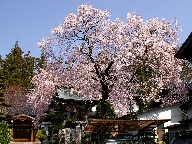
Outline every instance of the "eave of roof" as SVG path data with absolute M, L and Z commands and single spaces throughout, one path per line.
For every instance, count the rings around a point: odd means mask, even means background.
M 178 51 L 175 55 L 176 58 L 190 60 L 192 59 L 192 32 L 191 32 L 187 39 L 185 41 L 182 45 Z
M 10 120 L 15 120 L 19 119 L 23 121 L 23 120 L 27 120 L 34 121 L 36 119 L 33 117 L 28 115 L 22 114 L 21 115 L 17 115 L 12 117 L 12 118 L 5 120 L 8 122 L 12 121 Z

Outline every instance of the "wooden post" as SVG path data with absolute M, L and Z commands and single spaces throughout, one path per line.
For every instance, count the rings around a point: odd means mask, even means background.
M 98 131 L 98 140 L 97 144 L 99 144 L 100 138 L 99 137 L 100 135 Z
M 76 144 L 81 144 L 81 127 L 80 126 L 76 126 L 75 132 L 75 136 Z
M 10 137 L 13 138 L 13 134 L 14 130 L 12 125 L 11 130 L 11 132 Z
M 34 136 L 34 131 L 32 127 L 31 132 L 31 140 L 29 141 L 34 142 L 33 138 Z
M 70 144 L 70 128 L 65 128 L 65 144 Z

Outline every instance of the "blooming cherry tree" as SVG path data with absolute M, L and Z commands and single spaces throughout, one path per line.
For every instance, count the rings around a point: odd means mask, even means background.
M 152 100 L 162 100 L 166 104 L 174 103 L 182 100 L 185 95 L 186 91 L 180 77 L 182 68 L 181 64 L 181 60 L 175 59 L 174 56 L 178 46 L 178 32 L 180 28 L 176 21 L 168 21 L 164 19 L 154 18 L 144 21 L 141 16 L 134 13 L 127 13 L 127 22 L 123 22 L 118 19 L 112 22 L 108 11 L 102 11 L 91 6 L 91 5 L 82 4 L 78 6 L 77 14 L 70 13 L 65 19 L 63 23 L 52 29 L 52 36 L 43 39 L 39 41 L 38 45 L 46 59 L 44 66 L 40 73 L 33 78 L 33 82 L 36 86 L 34 90 L 30 95 L 29 101 L 35 103 L 36 112 L 40 114 L 47 108 L 53 95 L 58 87 L 65 87 L 77 92 L 83 97 L 90 98 L 97 98 L 104 102 L 107 101 L 114 105 L 114 108 L 119 111 L 118 115 L 121 116 L 127 114 L 127 107 L 130 101 L 135 102 L 134 95 L 139 94 L 142 100 L 147 103 Z M 168 91 L 167 97 L 162 97 L 160 93 L 164 90 Z
M 27 101 L 28 99 L 27 95 L 28 91 L 24 89 L 24 87 L 20 84 L 14 84 L 10 85 L 6 85 L 2 91 L 3 91 L 4 95 L 5 101 L 11 105 L 10 107 L 1 107 L 1 110 L 5 112 L 8 115 L 15 116 L 13 115 L 24 114 L 33 114 L 33 110 L 30 105 L 29 105 Z

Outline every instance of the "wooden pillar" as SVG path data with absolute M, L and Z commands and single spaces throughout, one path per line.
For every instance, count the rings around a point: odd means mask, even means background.
M 14 137 L 13 139 L 14 134 L 14 129 L 12 124 L 11 132 L 11 136 L 10 136 L 13 141 Z
M 10 130 L 10 137 L 13 138 L 13 125 Z
M 34 136 L 34 131 L 32 127 L 31 132 L 31 140 L 29 141 L 34 142 L 33 138 Z

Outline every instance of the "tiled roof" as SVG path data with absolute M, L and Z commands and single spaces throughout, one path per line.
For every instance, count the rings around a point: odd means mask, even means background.
M 74 100 L 78 101 L 93 100 L 98 100 L 100 99 L 92 98 L 86 98 L 82 96 L 81 96 L 74 92 L 72 94 L 69 89 L 68 89 L 61 88 L 57 90 L 58 96 L 59 98 L 63 98 L 65 100 Z

